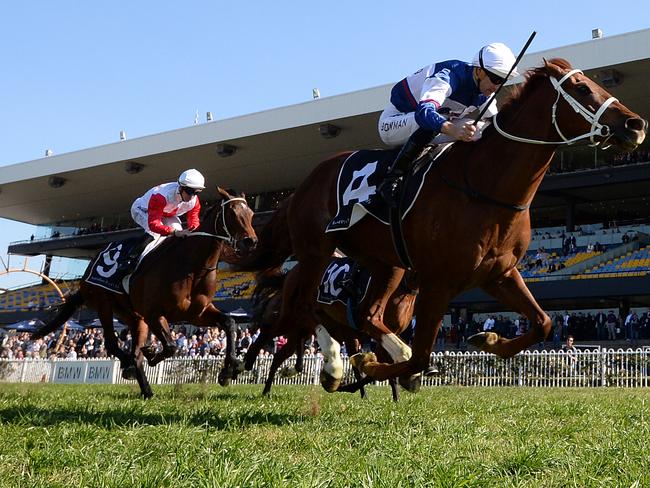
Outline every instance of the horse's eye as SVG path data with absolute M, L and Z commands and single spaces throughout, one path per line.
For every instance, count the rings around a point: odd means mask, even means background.
M 590 88 L 585 84 L 580 84 L 576 86 L 576 88 L 579 94 L 584 95 L 590 95 L 592 92 Z

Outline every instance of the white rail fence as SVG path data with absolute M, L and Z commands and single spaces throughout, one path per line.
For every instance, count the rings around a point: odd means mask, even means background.
M 527 351 L 507 360 L 500 359 L 493 355 L 477 352 L 449 352 L 432 354 L 430 364 L 435 365 L 439 371 L 439 375 L 423 378 L 423 386 L 457 385 L 462 386 L 522 386 L 547 387 L 650 387 L 650 348 L 644 349 L 581 351 L 573 355 L 552 351 Z M 16 360 L 0 359 L 0 382 L 25 383 L 47 382 L 60 383 L 97 383 L 120 384 L 128 382 L 120 377 L 119 361 L 113 359 L 55 360 Z M 154 368 L 144 367 L 151 384 L 215 383 L 223 362 L 223 358 L 170 358 Z M 281 369 L 276 375 L 274 384 L 318 385 L 323 359 L 319 356 L 304 357 L 304 367 L 302 373 L 292 376 L 285 375 Z M 252 371 L 242 373 L 234 384 L 264 384 L 271 365 L 272 357 L 265 357 L 257 360 Z M 344 358 L 347 382 L 354 379 L 348 360 Z M 282 367 L 292 367 L 296 361 L 293 356 Z

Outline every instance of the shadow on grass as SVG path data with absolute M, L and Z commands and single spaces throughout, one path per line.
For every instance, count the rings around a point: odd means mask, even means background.
M 233 412 L 204 410 L 180 415 L 176 413 L 153 413 L 143 412 L 139 409 L 119 409 L 91 410 L 83 406 L 58 407 L 51 409 L 31 405 L 27 406 L 5 408 L 0 410 L 0 425 L 15 425 L 35 427 L 45 427 L 59 425 L 63 423 L 86 424 L 94 425 L 107 429 L 147 425 L 180 425 L 205 426 L 219 430 L 226 430 L 251 425 L 283 425 L 300 422 L 304 420 L 300 415 L 258 411 L 254 412 L 248 411 Z

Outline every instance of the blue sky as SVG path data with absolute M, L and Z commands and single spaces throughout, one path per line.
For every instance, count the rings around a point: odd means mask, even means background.
M 645 1 L 627 0 L 622 8 L 613 8 L 610 1 L 489 2 L 444 2 L 363 0 L 343 2 L 250 1 L 124 2 L 55 1 L 7 2 L 0 17 L 0 58 L 3 64 L 0 79 L 0 166 L 40 158 L 48 147 L 58 154 L 117 141 L 121 129 L 131 138 L 192 125 L 197 109 L 203 121 L 208 110 L 221 119 L 310 100 L 313 87 L 318 87 L 323 97 L 393 82 L 426 64 L 445 59 L 470 59 L 481 45 L 501 40 L 517 52 L 533 29 L 539 31 L 530 52 L 588 40 L 597 26 L 608 36 L 649 27 L 650 5 Z M 5 259 L 8 242 L 30 238 L 34 227 L 0 219 L 0 255 Z M 17 285 L 15 280 L 0 277 L 0 288 Z

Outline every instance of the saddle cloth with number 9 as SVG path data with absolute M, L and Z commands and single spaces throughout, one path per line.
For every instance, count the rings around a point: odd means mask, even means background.
M 389 208 L 381 198 L 372 198 L 380 184 L 384 179 L 389 167 L 397 155 L 400 148 L 389 150 L 361 150 L 353 153 L 343 163 L 339 174 L 337 186 L 337 214 L 327 226 L 326 232 L 345 230 L 351 227 L 368 213 L 385 225 L 389 225 Z M 426 175 L 432 165 L 432 158 L 424 158 L 423 164 L 417 164 L 409 179 L 404 202 L 402 218 L 406 216 L 413 205 L 422 187 Z

